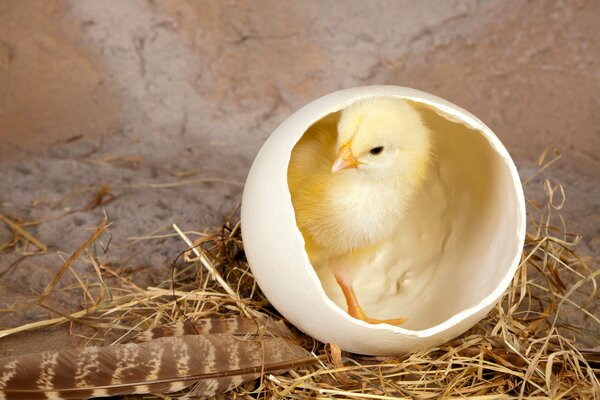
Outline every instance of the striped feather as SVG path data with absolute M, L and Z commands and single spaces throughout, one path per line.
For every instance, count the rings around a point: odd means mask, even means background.
M 262 373 L 288 369 L 315 361 L 306 350 L 283 337 L 252 334 L 242 337 L 229 333 L 205 333 L 201 334 L 159 337 L 142 343 L 132 343 L 103 347 L 93 347 L 36 353 L 0 359 L 0 400 L 25 399 L 31 400 L 44 399 L 80 399 L 131 394 L 156 393 L 173 393 L 191 387 L 192 391 L 187 395 L 210 396 L 230 390 L 243 383 L 256 378 Z
M 257 319 L 253 320 L 248 318 L 238 317 L 219 317 L 217 318 L 208 318 L 191 321 L 187 320 L 161 325 L 143 332 L 130 339 L 130 341 L 138 343 L 162 337 L 204 334 L 224 333 L 239 336 L 243 336 L 249 334 L 260 334 L 268 331 L 270 334 L 285 337 L 291 337 L 291 334 L 283 322 L 279 321 Z

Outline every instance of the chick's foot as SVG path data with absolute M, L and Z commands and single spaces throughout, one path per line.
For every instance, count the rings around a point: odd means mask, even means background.
M 376 319 L 368 317 L 358 302 L 357 297 L 352 287 L 342 275 L 335 274 L 336 280 L 343 292 L 348 308 L 348 314 L 353 317 L 371 324 L 378 324 L 383 323 L 391 325 L 400 325 L 406 322 L 406 319 L 401 318 L 391 319 Z

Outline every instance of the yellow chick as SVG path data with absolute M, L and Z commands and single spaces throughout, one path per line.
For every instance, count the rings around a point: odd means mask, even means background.
M 288 182 L 298 226 L 305 239 L 307 252 L 312 263 L 326 263 L 332 271 L 345 297 L 350 315 L 370 323 L 402 324 L 404 319 L 379 320 L 368 317 L 361 308 L 352 287 L 352 269 L 365 253 L 375 251 L 378 245 L 392 234 L 401 221 L 410 200 L 426 178 L 431 157 L 430 135 L 418 112 L 407 101 L 392 97 L 375 97 L 356 102 L 342 111 L 338 121 L 334 114 L 311 127 L 293 149 L 288 170 Z

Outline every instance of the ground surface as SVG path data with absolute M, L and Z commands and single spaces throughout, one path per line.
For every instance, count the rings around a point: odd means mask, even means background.
M 31 303 L 71 253 L 83 243 L 106 213 L 112 224 L 112 248 L 102 261 L 131 267 L 139 283 L 148 284 L 166 276 L 171 259 L 185 247 L 179 238 L 149 241 L 127 248 L 128 239 L 156 232 L 171 233 L 170 224 L 198 230 L 217 224 L 239 203 L 246 173 L 263 141 L 285 117 L 309 101 L 340 88 L 372 84 L 394 84 L 413 87 L 439 95 L 471 111 L 490 126 L 510 150 L 523 178 L 535 171 L 534 160 L 547 147 L 557 147 L 564 156 L 548 174 L 563 184 L 568 195 L 564 213 L 569 230 L 583 235 L 580 251 L 599 260 L 600 250 L 600 31 L 596 28 L 600 10 L 599 1 L 388 1 L 206 2 L 180 0 L 83 2 L 62 0 L 0 2 L 0 213 L 16 221 L 43 221 L 27 229 L 50 248 L 46 255 L 29 257 L 0 277 L 0 329 L 43 318 L 48 313 Z M 58 346 L 68 338 L 50 330 L 42 343 L 33 334 L 0 340 L 0 355 Z M 20 251 L 6 250 L 0 254 L 0 274 L 18 259 Z M 112 202 L 92 208 L 94 197 L 106 182 Z M 10 230 L 0 223 L 0 243 L 10 239 Z M 531 196 L 540 192 L 535 181 L 525 188 Z M 153 187 L 148 185 L 190 181 L 179 186 Z

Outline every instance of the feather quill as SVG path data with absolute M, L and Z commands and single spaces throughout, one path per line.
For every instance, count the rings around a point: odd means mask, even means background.
M 234 332 L 220 333 L 182 334 L 178 336 L 163 336 L 140 343 L 132 343 L 103 347 L 93 347 L 36 353 L 0 359 L 0 400 L 25 399 L 81 399 L 132 394 L 155 393 L 174 393 L 193 386 L 192 391 L 183 396 L 210 396 L 230 390 L 267 372 L 279 371 L 314 362 L 314 357 L 287 337 L 276 336 L 270 333 L 258 334 L 237 327 Z M 246 319 L 241 324 L 256 330 L 257 324 Z M 209 323 L 215 326 L 222 322 L 213 320 Z

